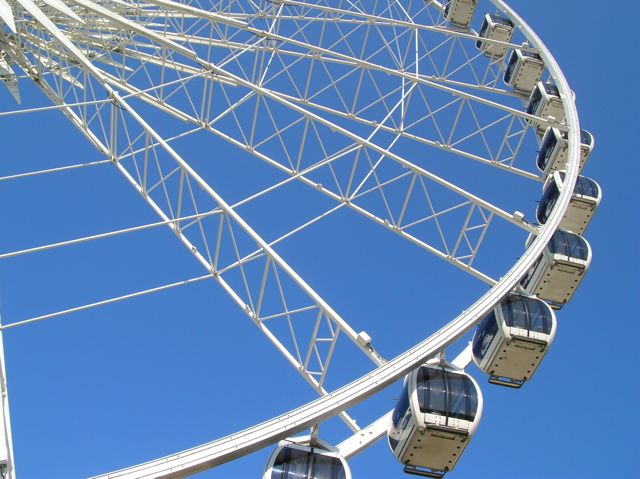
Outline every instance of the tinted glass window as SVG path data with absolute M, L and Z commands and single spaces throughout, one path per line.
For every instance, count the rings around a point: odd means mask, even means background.
M 464 376 L 466 375 L 447 373 L 450 396 L 450 408 L 449 417 L 471 421 L 474 419 L 477 406 L 477 397 L 475 394 L 475 388 L 468 377 Z
M 540 223 L 544 224 L 551 214 L 559 197 L 559 191 L 557 185 L 555 181 L 551 181 L 544 190 L 543 195 L 537 210 L 537 218 Z
M 542 98 L 542 95 L 540 89 L 536 87 L 533 91 L 529 104 L 527 107 L 527 113 L 531 114 L 535 114 L 535 113 Z
M 271 479 L 307 479 L 307 474 L 311 459 L 310 458 L 311 454 L 307 451 L 303 451 L 296 449 L 285 447 L 279 453 L 272 469 Z
M 591 145 L 592 141 L 592 137 L 590 133 L 589 132 L 585 130 L 581 130 L 580 135 L 580 140 L 582 144 L 587 145 Z
M 488 23 L 485 18 L 485 20 L 483 22 L 479 35 L 481 37 L 485 37 L 487 32 L 488 27 Z M 476 45 L 480 45 L 482 43 L 479 39 L 476 43 Z
M 480 361 L 485 355 L 498 330 L 498 326 L 496 320 L 494 312 L 492 311 L 481 321 L 475 334 L 473 340 L 473 344 L 472 348 L 474 356 Z
M 559 230 L 554 233 L 549 243 L 548 247 L 551 253 L 563 255 L 582 260 L 586 260 L 588 256 L 588 248 L 586 243 L 583 238 L 575 234 Z
M 534 52 L 528 51 L 521 51 L 521 54 L 525 57 L 535 58 L 536 59 L 541 60 L 541 56 L 538 54 Z
M 536 332 L 547 334 L 551 333 L 553 314 L 548 307 L 543 301 L 529 298 L 523 303 L 527 306 L 529 321 L 529 330 Z
M 544 86 L 546 93 L 552 96 L 559 96 L 559 92 L 556 86 L 552 84 L 548 83 L 545 83 Z
M 313 456 L 313 465 L 311 479 L 345 479 L 345 472 L 341 461 L 336 458 L 317 454 Z
M 419 370 L 417 381 L 418 397 L 421 412 L 447 416 L 447 410 L 446 385 L 442 368 L 436 368 L 424 367 Z
M 534 274 L 538 266 L 542 259 L 541 255 L 535 262 L 534 264 L 525 275 L 521 281 L 520 284 L 524 287 L 526 288 L 533 277 Z
M 394 426 L 398 427 L 400 422 L 404 417 L 409 407 L 408 381 L 405 381 L 400 397 L 397 403 L 392 416 L 392 421 Z
M 529 298 L 521 296 L 512 296 L 502 304 L 502 311 L 505 322 L 509 327 L 515 327 L 545 334 L 549 334 L 551 330 L 552 320 L 552 314 L 543 301 L 533 298 Z
M 509 26 L 513 27 L 513 23 L 508 19 L 496 15 L 490 14 L 492 15 L 489 15 L 491 20 L 495 23 L 497 24 Z
M 320 453 L 314 453 L 288 447 L 286 447 L 281 450 L 276 459 L 272 470 L 271 479 L 345 479 L 345 473 L 344 468 L 340 460 L 336 458 L 326 456 Z
M 507 83 L 509 83 L 513 74 L 517 61 L 517 55 L 515 50 L 514 50 L 511 55 L 509 61 L 506 71 L 505 70 L 504 81 Z
M 511 297 L 502 304 L 502 311 L 505 322 L 509 327 L 514 327 L 524 329 L 529 329 L 528 312 L 525 304 L 521 297 Z
M 580 175 L 577 179 L 576 184 L 574 190 L 574 194 L 578 194 L 591 197 L 596 198 L 598 197 L 599 189 L 597 185 L 594 181 L 589 178 Z
M 448 372 L 441 368 L 425 367 L 419 369 L 417 380 L 418 395 L 420 406 L 420 410 L 424 413 L 431 413 L 471 421 L 475 416 L 477 409 L 477 393 L 473 384 L 466 375 Z
M 545 136 L 544 140 L 537 158 L 537 165 L 540 170 L 544 170 L 546 167 L 550 157 L 557 143 L 557 139 L 554 132 L 551 128 Z
M 591 179 L 587 177 L 582 176 L 578 176 L 576 182 L 574 189 L 574 194 L 578 194 L 595 198 L 599 195 L 599 188 L 597 184 Z M 560 172 L 560 176 L 563 181 L 565 177 L 565 172 Z

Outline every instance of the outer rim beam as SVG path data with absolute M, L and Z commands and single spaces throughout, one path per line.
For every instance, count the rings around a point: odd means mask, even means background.
M 13 444 L 11 428 L 9 405 L 6 374 L 3 334 L 0 329 L 0 424 L 0 474 L 8 479 L 15 478 L 15 463 L 13 453 Z M 6 460 L 6 465 L 1 464 Z

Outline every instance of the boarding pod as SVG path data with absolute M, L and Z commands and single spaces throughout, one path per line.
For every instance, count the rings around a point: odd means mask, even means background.
M 546 175 L 550 175 L 556 171 L 565 170 L 568 157 L 568 144 L 567 133 L 556 128 L 548 128 L 543 137 L 540 150 L 537 157 L 536 162 L 538 169 Z M 583 169 L 593 149 L 595 141 L 591 133 L 585 130 L 581 130 L 580 135 L 580 156 L 579 173 Z
M 268 461 L 263 479 L 348 479 L 352 478 L 347 462 L 333 446 L 317 438 L 312 438 L 308 437 L 292 438 L 280 442 Z
M 467 28 L 469 26 L 478 3 L 478 0 L 450 0 L 445 4 L 444 17 L 455 26 Z
M 388 442 L 395 456 L 404 466 L 405 473 L 426 477 L 440 478 L 447 472 L 453 469 L 478 426 L 482 411 L 482 394 L 475 380 L 463 371 L 441 360 L 422 365 L 405 377 L 402 392 L 394 411 L 388 433 Z
M 561 230 L 557 230 L 545 248 L 542 254 L 527 273 L 521 282 L 521 286 L 528 293 L 546 301 L 553 309 L 559 309 L 571 299 L 584 275 L 589 267 L 591 260 L 591 248 L 587 241 L 579 235 Z M 531 235 L 526 244 L 527 248 L 534 239 Z
M 593 179 L 578 175 L 569 204 L 560 223 L 559 227 L 564 230 L 579 234 L 583 234 L 591 220 L 601 200 L 602 194 L 600 187 Z M 543 195 L 537 208 L 536 213 L 536 218 L 540 224 L 546 223 L 559 198 L 564 185 L 565 172 L 556 172 L 547 178 L 543 190 Z
M 516 93 L 529 97 L 535 87 L 542 77 L 545 67 L 544 63 L 540 55 L 534 52 L 525 50 L 515 49 L 510 56 L 504 76 L 504 82 L 512 87 Z
M 557 324 L 554 312 L 547 303 L 537 298 L 518 294 L 511 294 L 481 320 L 472 340 L 473 360 L 479 368 L 489 375 L 489 383 L 518 388 L 531 378 L 550 346 L 554 338 Z
M 508 46 L 506 43 L 510 43 L 514 30 L 514 25 L 509 19 L 490 14 L 485 14 L 482 26 L 479 35 L 480 39 L 476 43 L 476 47 L 480 50 L 487 56 L 493 59 L 502 59 L 506 53 Z M 505 42 L 505 44 L 497 43 L 495 41 Z

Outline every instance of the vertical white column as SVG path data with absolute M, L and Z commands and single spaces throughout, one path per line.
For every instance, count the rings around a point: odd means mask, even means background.
M 3 332 L 0 327 L 0 399 L 1 403 L 0 420 L 0 478 L 5 479 L 16 479 L 13 457 L 13 450 L 8 396 L 6 376 L 5 359 L 3 337 Z

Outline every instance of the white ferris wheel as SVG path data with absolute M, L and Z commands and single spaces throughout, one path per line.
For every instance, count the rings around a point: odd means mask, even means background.
M 70 287 L 63 307 L 36 314 L 4 315 L 1 331 L 6 346 L 13 332 L 55 323 L 62 318 L 191 287 L 196 283 L 213 283 L 293 370 L 268 370 L 272 378 L 297 373 L 317 398 L 312 400 L 299 386 L 285 393 L 295 409 L 259 410 L 255 425 L 237 424 L 237 432 L 209 436 L 212 441 L 134 464 L 122 463 L 110 474 L 96 464 L 96 479 L 180 478 L 205 471 L 269 446 L 276 450 L 256 478 L 350 479 L 348 459 L 384 438 L 402 471 L 424 477 L 440 477 L 453 470 L 480 421 L 483 404 L 481 388 L 520 387 L 533 376 L 555 336 L 557 311 L 569 301 L 589 266 L 591 254 L 584 232 L 602 196 L 598 184 L 581 174 L 595 139 L 580 127 L 573 94 L 558 64 L 532 29 L 502 0 L 373 0 L 226 0 L 209 2 L 164 0 L 0 0 L 0 75 L 6 92 L 0 114 L 2 121 L 53 113 L 80 131 L 95 156 L 27 168 L 28 162 L 16 160 L 0 178 L 0 187 L 25 188 L 35 178 L 43 182 L 82 172 L 119 176 L 154 219 L 119 228 L 104 228 L 0 251 L 4 263 L 100 244 L 153 230 L 169 231 L 174 246 L 162 250 L 162 267 L 187 261 L 200 271 L 168 282 L 154 277 L 116 295 L 94 289 L 90 301 Z M 415 318 L 381 318 L 372 313 L 355 315 L 344 298 L 390 304 L 407 300 L 392 286 L 406 279 L 388 276 L 401 269 L 400 262 L 416 262 L 430 285 L 415 301 L 434 306 L 446 290 L 459 299 L 445 315 L 434 307 L 416 306 Z M 0 469 L 3 478 L 17 478 L 22 456 L 14 458 L 9 410 L 13 377 L 7 378 L 2 348 L 3 412 Z M 349 244 L 369 256 L 375 243 L 374 270 L 325 264 L 327 251 L 339 259 Z M 398 403 L 362 419 L 358 408 L 405 377 Z M 389 290 L 383 298 L 367 298 L 360 281 L 383 282 Z M 236 355 L 261 363 L 248 344 L 235 344 Z M 39 260 L 20 265 L 21 274 L 38 275 Z M 493 384 L 480 384 L 464 371 L 474 367 Z M 240 359 L 231 357 L 209 369 L 233 367 Z M 3 293 L 3 308 L 10 308 L 11 298 Z M 40 91 L 34 102 L 24 92 Z M 215 333 L 224 336 L 226 326 L 218 325 Z

